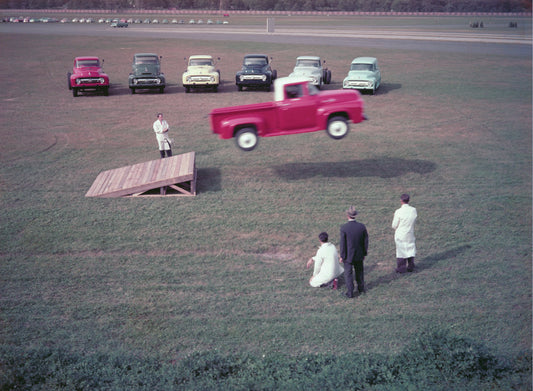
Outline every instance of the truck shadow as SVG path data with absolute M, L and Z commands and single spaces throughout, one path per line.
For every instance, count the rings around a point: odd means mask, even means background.
M 410 172 L 421 174 L 426 174 L 435 170 L 437 166 L 434 162 L 416 159 L 411 160 L 399 158 L 382 157 L 381 158 L 356 160 L 337 162 L 287 163 L 273 166 L 274 171 L 282 178 L 289 181 L 319 177 L 331 178 L 335 177 L 340 178 L 369 177 L 391 178 L 400 176 Z
M 383 95 L 388 93 L 394 90 L 401 89 L 403 84 L 397 83 L 388 83 L 382 82 L 378 89 L 375 93 L 375 95 Z M 321 90 L 338 90 L 342 89 L 342 81 L 337 82 L 331 82 L 331 84 L 322 86 Z M 360 91 L 362 95 L 371 95 L 371 92 L 367 91 Z

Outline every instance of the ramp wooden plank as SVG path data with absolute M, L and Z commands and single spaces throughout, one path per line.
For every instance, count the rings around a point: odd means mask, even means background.
M 136 195 L 137 196 L 145 192 L 167 186 L 171 186 L 174 189 L 185 195 L 196 195 L 196 180 L 195 151 L 183 154 L 173 156 L 169 158 L 159 159 L 105 171 L 99 174 L 86 194 L 87 197 L 116 197 Z

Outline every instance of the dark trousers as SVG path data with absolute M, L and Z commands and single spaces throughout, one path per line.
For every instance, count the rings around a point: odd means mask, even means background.
M 414 270 L 414 257 L 411 257 L 407 258 L 397 258 L 397 265 L 396 272 L 400 273 L 411 272 Z
M 345 282 L 347 290 L 346 295 L 349 297 L 353 297 L 354 291 L 354 271 L 355 273 L 355 280 L 357 284 L 357 288 L 359 293 L 365 293 L 364 280 L 364 273 L 363 260 L 358 261 L 354 261 L 353 264 L 344 261 L 344 270 Z

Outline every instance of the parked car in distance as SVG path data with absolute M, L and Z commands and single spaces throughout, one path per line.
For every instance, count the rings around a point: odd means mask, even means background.
M 114 21 L 109 25 L 112 27 L 117 28 L 121 28 L 128 27 L 128 23 L 123 21 Z
M 236 84 L 239 91 L 242 91 L 244 87 L 263 88 L 269 91 L 274 81 L 277 77 L 277 71 L 272 69 L 270 63 L 271 59 L 265 54 L 248 54 L 244 56 L 242 68 L 236 74 Z
M 109 88 L 110 84 L 108 75 L 103 72 L 100 61 L 98 57 L 84 56 L 86 57 L 75 57 L 72 72 L 67 72 L 68 86 L 69 90 L 72 90 L 73 96 L 77 98 L 79 91 L 95 91 L 103 93 L 106 97 L 109 93 Z
M 134 55 L 132 65 L 132 72 L 129 74 L 128 83 L 131 93 L 135 94 L 136 90 L 141 89 L 158 89 L 160 93 L 163 93 L 166 85 L 164 75 L 161 71 L 161 57 L 154 53 L 138 53 Z
M 339 90 L 320 91 L 304 77 L 284 77 L 276 80 L 274 84 L 274 101 L 222 108 L 213 109 L 210 113 L 210 121 L 212 132 L 219 135 L 220 139 L 227 139 L 234 138 L 238 147 L 245 151 L 251 151 L 257 146 L 259 137 L 266 137 L 313 132 L 325 129 L 328 135 L 335 139 L 342 139 L 349 132 L 349 123 L 359 123 L 366 119 L 364 115 L 364 103 L 359 92 Z
M 351 63 L 349 72 L 343 82 L 343 89 L 355 89 L 363 91 L 370 91 L 373 95 L 377 90 L 381 83 L 381 73 L 376 58 L 372 57 L 359 57 L 354 59 Z
M 314 85 L 320 88 L 325 84 L 330 84 L 331 80 L 331 71 L 324 67 L 325 61 L 326 60 L 322 61 L 320 57 L 316 56 L 299 56 L 297 58 L 295 66 L 292 73 L 288 76 L 293 77 L 305 77 Z
M 188 94 L 192 88 L 210 88 L 216 92 L 220 83 L 220 71 L 215 68 L 215 61 L 213 57 L 209 55 L 194 55 L 189 57 L 187 69 L 182 75 L 182 82 Z

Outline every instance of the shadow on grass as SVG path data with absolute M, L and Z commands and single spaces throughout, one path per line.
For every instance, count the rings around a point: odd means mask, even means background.
M 436 164 L 430 161 L 383 157 L 384 158 L 356 160 L 341 162 L 292 163 L 290 163 L 274 166 L 273 168 L 279 176 L 287 180 L 292 180 L 307 179 L 315 177 L 337 177 L 341 178 L 362 177 L 374 177 L 389 178 L 401 176 L 409 172 L 413 172 L 421 174 L 430 173 L 436 169 Z
M 199 168 L 197 172 L 197 192 L 216 192 L 221 190 L 221 173 L 220 169 L 216 168 Z
M 428 256 L 417 261 L 415 257 L 415 268 L 414 273 L 422 272 L 432 267 L 437 263 L 441 261 L 454 258 L 472 247 L 469 245 L 463 245 L 458 247 Z M 366 289 L 370 290 L 380 285 L 388 284 L 397 279 L 402 278 L 403 275 L 394 271 L 367 283 L 366 284 Z M 377 266 L 376 263 L 365 268 L 368 273 Z M 413 273 L 405 273 L 409 275 Z
M 381 95 L 386 94 L 394 90 L 402 89 L 402 84 L 398 83 L 381 83 L 378 89 L 375 93 L 375 95 Z M 331 82 L 331 84 L 322 86 L 320 90 L 338 90 L 343 89 L 343 85 L 342 80 L 338 82 Z M 372 95 L 371 91 L 360 90 L 361 95 Z
M 394 90 L 401 89 L 402 87 L 402 85 L 398 83 L 383 83 L 378 87 L 380 88 L 376 91 L 376 95 L 381 94 L 381 95 L 386 94 Z

